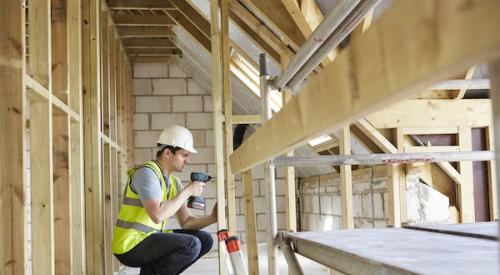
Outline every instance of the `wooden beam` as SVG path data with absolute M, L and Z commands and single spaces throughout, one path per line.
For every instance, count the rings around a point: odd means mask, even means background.
M 368 121 L 364 118 L 362 118 L 355 123 L 356 126 L 380 148 L 383 152 L 388 153 L 395 153 L 397 152 L 397 148 L 390 142 Z
M 210 25 L 208 21 L 193 5 L 189 3 L 185 0 L 169 0 L 185 17 L 188 20 L 193 24 L 208 38 L 210 38 Z M 178 13 L 168 12 L 172 16 L 176 18 Z
M 175 9 L 175 7 L 168 1 L 143 0 L 109 0 L 109 10 L 135 10 L 139 9 L 140 10 L 158 10 Z
M 125 47 L 129 49 L 148 48 L 170 49 L 177 49 L 177 47 L 170 39 L 166 38 L 156 39 L 152 38 L 148 39 L 149 38 L 135 39 L 130 38 L 128 39 L 123 39 L 122 42 L 124 46 Z
M 498 189 L 496 175 L 497 171 L 495 170 L 496 160 L 492 160 L 488 162 L 488 188 L 489 200 L 490 220 L 495 221 L 498 217 L 498 212 L 497 210 L 498 206 L 497 187 Z M 486 150 L 491 150 L 489 151 L 495 150 L 494 145 L 494 131 L 491 126 L 486 128 Z
M 175 33 L 171 29 L 167 27 L 145 26 L 121 26 L 116 29 L 121 38 L 147 38 L 151 37 L 162 38 L 168 38 L 175 37 Z
M 449 100 L 443 99 L 441 100 L 405 100 L 376 112 L 367 115 L 366 118 L 376 129 L 387 128 L 419 128 L 448 127 L 462 125 L 472 127 L 485 127 L 491 124 L 491 105 L 489 99 L 475 99 Z
M 352 174 L 351 165 L 340 165 L 341 189 L 341 198 L 342 220 L 342 229 L 354 229 L 353 209 L 352 182 Z M 350 136 L 350 131 L 348 125 L 341 130 L 341 134 L 339 139 L 340 143 L 340 155 L 351 155 Z
M 500 59 L 498 58 L 488 63 L 488 68 L 489 74 L 492 80 L 492 91 L 491 95 L 493 110 L 493 123 L 490 129 L 490 136 L 489 140 L 491 145 L 490 146 L 494 148 L 496 155 L 496 159 L 495 163 L 491 163 L 492 166 L 495 165 L 493 169 L 494 171 L 496 168 L 496 183 L 498 184 L 500 181 L 500 114 Z M 500 188 L 496 187 L 496 192 L 494 196 L 496 195 L 495 203 L 496 201 L 496 210 L 493 212 L 495 217 L 497 217 L 500 211 L 500 204 L 498 204 L 498 200 L 500 197 Z M 495 174 L 491 172 L 491 177 L 495 176 Z
M 55 274 L 70 274 L 72 269 L 71 225 L 71 186 L 69 180 L 70 167 L 68 162 L 70 149 L 68 141 L 70 137 L 69 129 L 70 119 L 68 114 L 60 115 L 52 113 L 53 135 L 53 182 L 54 190 L 53 194 L 54 206 L 54 228 L 55 260 Z M 52 64 L 52 93 L 64 103 L 67 104 L 69 99 L 68 72 L 68 44 L 67 21 L 67 5 L 66 1 L 60 0 L 51 0 L 51 29 L 52 33 L 51 38 Z
M 297 232 L 297 217 L 296 202 L 296 198 L 295 171 L 295 167 L 285 167 L 285 197 L 286 219 L 286 227 L 287 231 L 292 232 Z M 282 71 L 288 67 L 290 60 L 290 56 L 284 52 L 280 56 L 280 64 Z M 292 99 L 292 92 L 285 88 L 282 92 L 282 106 L 283 106 Z M 294 154 L 293 150 L 284 154 L 288 157 L 292 157 Z
M 257 124 L 261 123 L 261 115 L 233 115 L 232 123 L 235 124 Z
M 0 274 L 11 275 L 26 274 L 28 244 L 26 236 L 27 226 L 26 221 L 26 162 L 25 157 L 26 149 L 26 111 L 26 90 L 24 81 L 25 69 L 25 57 L 24 53 L 26 45 L 26 30 L 25 9 L 21 1 L 13 0 L 0 0 L 0 16 L 2 20 L 0 27 L 0 81 L 3 85 L 2 90 L 3 97 L 0 101 L 0 130 L 3 134 L 0 140 L 0 212 L 4 220 L 0 226 L 0 242 L 2 249 L 0 256 Z
M 101 119 L 99 110 L 100 106 L 100 46 L 99 27 L 100 19 L 99 15 L 100 7 L 100 0 L 82 0 L 82 17 L 83 21 L 88 23 L 83 25 L 82 51 L 83 89 L 85 92 L 83 98 L 84 130 L 84 142 L 85 200 L 86 218 L 85 233 L 87 262 L 86 273 L 98 274 L 102 274 L 104 269 L 103 261 L 104 257 L 102 249 L 104 244 L 103 239 L 103 223 L 102 208 L 103 198 L 102 193 L 101 160 L 101 153 L 100 128 Z
M 31 179 L 37 179 L 37 184 L 31 184 L 31 198 L 32 228 L 37 228 L 32 233 L 32 257 L 33 269 L 42 274 L 55 274 L 54 229 L 53 188 L 53 165 L 52 114 L 52 105 L 49 97 L 48 99 L 30 101 L 30 149 L 30 165 Z M 49 0 L 31 2 L 28 22 L 30 34 L 29 38 L 30 52 L 31 56 L 29 61 L 31 77 L 42 86 L 51 94 L 51 27 L 50 16 L 51 12 Z
M 459 169 L 463 182 L 458 187 L 458 201 L 460 209 L 460 223 L 469 223 L 475 221 L 474 198 L 473 167 L 472 161 L 459 161 Z M 471 127 L 461 126 L 459 128 L 458 140 L 460 151 L 472 151 L 472 140 Z
M 475 65 L 473 66 L 467 70 L 466 74 L 464 78 L 464 80 L 470 80 L 472 77 L 476 69 L 476 67 Z M 462 99 L 465 95 L 467 89 L 465 88 L 463 88 L 457 91 L 456 99 Z
M 248 260 L 249 274 L 254 275 L 259 275 L 259 268 L 257 240 L 257 230 L 255 209 L 254 198 L 252 172 L 251 170 L 247 170 L 242 173 L 242 180 L 244 188 L 245 217 L 245 226 L 247 249 L 247 256 Z
M 84 214 L 85 206 L 84 201 L 83 166 L 83 150 L 82 146 L 83 142 L 83 121 L 78 121 L 72 120 L 70 127 L 70 152 L 69 167 L 71 190 L 71 200 L 72 260 L 72 274 L 85 274 L 85 232 Z M 76 112 L 83 119 L 82 110 L 82 21 L 81 3 L 78 1 L 67 6 L 68 20 L 68 56 L 69 92 L 69 107 Z
M 489 89 L 491 88 L 491 84 L 489 79 L 459 79 L 457 80 L 446 80 L 436 84 L 431 87 L 432 90 L 449 90 L 470 89 Z
M 304 36 L 306 38 L 310 36 L 314 28 L 311 27 L 307 21 L 305 16 L 302 12 L 300 7 L 297 1 L 293 0 L 281 0 L 282 3 L 287 10 L 291 17 L 294 21 L 301 32 Z
M 181 55 L 182 51 L 179 49 L 171 49 L 151 48 L 126 48 L 126 53 L 130 56 L 139 56 L 143 55 L 150 56 L 174 56 Z
M 223 131 L 222 98 L 222 90 L 221 51 L 221 36 L 219 30 L 219 17 L 218 0 L 210 0 L 210 16 L 212 60 L 212 87 L 213 111 L 214 133 L 215 159 L 216 170 L 217 198 L 218 205 L 217 212 L 218 213 L 217 222 L 218 230 L 227 229 L 225 204 L 226 205 L 225 197 L 224 178 Z M 227 256 L 222 253 L 222 249 L 219 249 L 219 270 L 220 274 L 225 274 L 225 258 Z
M 170 17 L 173 20 L 194 38 L 194 40 L 199 42 L 205 49 L 210 52 L 211 46 L 210 40 L 206 33 L 199 29 L 204 29 L 209 25 L 207 20 L 203 27 L 195 25 L 192 21 L 188 20 L 182 13 L 178 12 L 171 11 L 167 11 L 167 13 Z
M 131 56 L 130 59 L 131 63 L 161 63 L 172 64 L 176 64 L 177 62 L 176 56 Z
M 236 188 L 233 174 L 231 172 L 229 158 L 230 155 L 233 151 L 233 135 L 232 112 L 232 98 L 231 83 L 230 60 L 229 20 L 229 0 L 222 0 L 220 4 L 221 16 L 221 29 L 220 33 L 221 37 L 222 55 L 222 83 L 223 93 L 224 115 L 225 150 L 225 160 L 226 164 L 225 168 L 226 178 L 227 202 L 228 218 L 228 231 L 230 236 L 236 235 L 237 231 L 236 222 Z
M 500 8 L 500 4 L 493 1 L 480 1 L 468 7 L 467 12 L 455 12 L 459 8 L 456 2 L 449 0 L 434 6 L 436 0 L 428 0 L 424 3 L 415 4 L 409 1 L 399 2 L 389 7 L 384 16 L 377 21 L 359 39 L 351 41 L 350 46 L 340 53 L 336 61 L 328 66 L 305 86 L 300 94 L 295 97 L 269 122 L 264 125 L 230 156 L 233 173 L 248 169 L 273 157 L 304 144 L 310 139 L 338 129 L 348 123 L 353 122 L 368 113 L 419 91 L 441 78 L 449 76 L 474 64 L 500 55 L 500 37 L 495 36 L 491 23 L 500 21 L 492 11 Z M 437 30 L 442 30 L 447 36 L 433 37 L 438 32 L 430 32 L 419 21 L 430 20 Z M 439 40 L 439 50 L 433 46 L 424 52 L 421 47 L 410 46 Z M 398 17 L 398 31 L 393 30 L 393 20 Z M 389 57 L 382 52 L 398 52 L 397 56 Z M 477 38 L 481 43 L 467 43 L 472 37 Z M 403 47 L 399 43 L 403 37 L 409 41 Z M 434 11 L 436 15 L 429 17 L 427 8 Z M 447 18 L 446 22 L 440 20 L 443 16 Z M 340 92 L 348 90 L 352 93 Z M 332 108 L 337 112 L 331 113 Z M 382 31 L 384 36 L 379 36 Z
M 172 26 L 176 24 L 167 16 L 165 15 L 113 15 L 113 20 L 116 26 Z
M 305 41 L 305 38 L 298 29 L 294 21 L 283 5 L 280 0 L 244 0 L 239 2 L 249 9 L 252 13 L 269 27 L 274 33 L 276 33 L 285 44 L 290 45 L 297 50 Z

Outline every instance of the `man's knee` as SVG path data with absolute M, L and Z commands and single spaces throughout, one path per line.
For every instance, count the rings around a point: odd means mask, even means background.
M 200 229 L 198 236 L 201 242 L 201 253 L 204 254 L 208 252 L 212 247 L 214 242 L 212 237 L 211 234 L 205 231 L 201 231 Z
M 198 238 L 194 237 L 193 236 L 190 241 L 187 248 L 186 247 L 185 253 L 186 253 L 192 256 L 193 259 L 197 258 L 200 253 L 202 248 L 202 244 L 200 240 Z

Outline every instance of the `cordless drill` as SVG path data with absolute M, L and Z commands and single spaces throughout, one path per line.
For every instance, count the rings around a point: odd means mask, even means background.
M 201 210 L 205 210 L 205 205 L 206 207 L 205 200 L 200 196 L 190 196 L 188 200 L 187 206 L 190 208 Z M 206 183 L 208 181 L 213 177 L 211 175 L 201 172 L 192 172 L 190 176 L 191 181 L 197 181 Z

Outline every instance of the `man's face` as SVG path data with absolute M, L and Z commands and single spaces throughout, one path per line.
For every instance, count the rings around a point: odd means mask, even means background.
M 188 163 L 189 161 L 189 157 L 190 153 L 187 151 L 183 149 L 179 149 L 174 154 L 170 152 L 169 157 L 169 161 L 170 159 L 171 166 L 175 172 L 182 172 L 185 167 Z

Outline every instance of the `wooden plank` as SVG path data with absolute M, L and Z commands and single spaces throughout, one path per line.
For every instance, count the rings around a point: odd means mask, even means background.
M 233 115 L 232 123 L 235 124 L 257 124 L 261 123 L 261 115 Z
M 456 152 L 460 151 L 458 146 L 406 146 L 405 148 L 405 152 L 408 153 L 422 153 L 427 152 L 425 153 L 440 152 Z
M 257 242 L 257 232 L 256 219 L 254 197 L 253 186 L 252 171 L 248 170 L 242 173 L 242 178 L 244 189 L 245 215 L 245 226 L 247 249 L 247 255 L 249 271 L 249 274 L 254 275 L 259 275 L 259 262 Z
M 458 127 L 454 126 L 450 127 L 435 127 L 431 128 L 427 127 L 415 128 L 401 128 L 402 133 L 406 135 L 426 135 L 447 134 L 457 134 L 458 132 Z
M 476 66 L 474 65 L 468 69 L 464 78 L 466 80 L 470 80 L 472 77 L 476 69 Z M 465 95 L 467 89 L 465 88 L 463 88 L 459 90 L 458 89 L 456 99 L 462 99 Z
M 351 165 L 340 165 L 341 189 L 341 198 L 342 220 L 342 229 L 350 229 L 354 228 L 353 209 L 352 182 L 352 174 Z M 339 147 L 341 155 L 351 155 L 350 136 L 350 131 L 348 126 L 342 129 L 339 140 L 341 145 Z
M 177 60 L 175 56 L 132 56 L 130 59 L 131 63 L 157 63 L 176 64 Z
M 52 105 L 50 98 L 39 101 L 30 101 L 30 165 L 31 179 L 36 179 L 36 184 L 31 184 L 31 198 L 32 228 L 37 229 L 32 231 L 32 258 L 33 270 L 40 274 L 55 274 L 54 227 L 53 190 L 53 174 Z M 51 47 L 50 0 L 31 2 L 28 22 L 30 35 L 29 40 L 31 57 L 29 61 L 31 77 L 51 93 Z M 46 160 L 41 162 L 38 160 Z
M 145 26 L 121 26 L 117 28 L 119 36 L 123 38 L 145 38 L 149 37 L 164 38 L 168 38 L 175 37 L 175 33 L 169 28 L 161 27 L 149 26 L 151 27 Z
M 224 156 L 226 164 L 225 168 L 226 178 L 227 201 L 228 221 L 228 229 L 230 236 L 236 235 L 237 231 L 236 222 L 236 188 L 234 178 L 234 176 L 231 171 L 229 159 L 230 154 L 233 152 L 233 134 L 232 111 L 232 98 L 231 83 L 230 60 L 229 20 L 229 0 L 222 0 L 220 5 L 221 15 L 221 33 L 222 57 L 222 83 L 223 93 L 224 115 L 225 150 L 225 156 Z
M 388 225 L 394 227 L 401 227 L 401 216 L 399 184 L 399 168 L 393 164 L 388 164 L 387 167 L 388 202 Z
M 240 2 L 235 0 L 230 0 L 231 14 L 231 19 L 242 31 L 246 33 L 247 28 L 242 25 L 243 23 L 256 33 L 258 37 L 259 37 L 263 40 L 271 47 L 276 51 L 281 54 L 283 52 L 289 54 L 292 52 L 286 47 L 288 46 L 284 43 L 270 30 L 258 19 L 253 16 L 246 7 L 243 6 Z M 246 34 L 253 37 L 254 36 L 249 33 Z M 263 48 L 265 46 L 259 45 Z
M 498 209 L 497 186 L 497 182 L 495 166 L 495 160 L 490 160 L 492 161 L 488 161 L 488 186 L 489 200 L 490 220 L 493 221 L 498 219 L 498 214 L 497 207 Z M 492 126 L 486 127 L 486 150 L 494 150 L 494 136 L 493 138 L 494 132 Z
M 368 121 L 364 118 L 363 118 L 359 120 L 354 124 L 358 127 L 358 128 L 380 148 L 383 152 L 388 153 L 395 153 L 397 152 L 397 148 L 389 141 Z
M 103 198 L 102 193 L 101 160 L 100 123 L 100 99 L 99 95 L 100 87 L 100 55 L 99 18 L 100 4 L 100 0 L 82 0 L 82 18 L 84 22 L 83 31 L 82 55 L 83 61 L 83 89 L 85 92 L 83 98 L 84 130 L 84 150 L 85 192 L 86 234 L 85 238 L 86 242 L 87 267 L 86 268 L 87 272 L 98 275 L 104 273 L 104 267 L 103 262 L 104 256 L 102 251 L 103 241 L 103 227 L 102 206 Z
M 84 196 L 83 171 L 83 156 L 82 152 L 83 128 L 82 129 L 83 121 L 78 121 L 72 120 L 70 127 L 70 136 L 69 140 L 70 144 L 69 164 L 71 197 L 71 223 L 72 237 L 71 241 L 72 245 L 72 274 L 86 274 L 85 254 L 84 213 Z M 68 19 L 68 59 L 69 91 L 70 95 L 69 102 L 69 107 L 73 110 L 80 116 L 82 109 L 82 61 L 81 57 L 82 51 L 82 33 L 81 6 L 80 1 L 70 3 L 67 7 Z
M 69 180 L 69 143 L 70 135 L 69 131 L 70 117 L 67 115 L 59 115 L 53 112 L 52 114 L 53 136 L 53 180 L 54 226 L 55 262 L 55 274 L 70 274 L 72 269 L 71 224 L 71 188 Z M 52 64 L 52 92 L 55 100 L 57 97 L 62 103 L 67 104 L 69 99 L 68 72 L 68 53 L 67 12 L 66 1 L 60 0 L 51 0 L 51 29 L 52 33 L 51 38 Z
M 496 171 L 496 183 L 500 182 L 500 173 L 497 171 L 500 171 L 500 109 L 497 107 L 500 106 L 500 59 L 497 58 L 489 63 L 488 68 L 490 76 L 492 80 L 492 89 L 491 98 L 493 109 L 493 123 L 490 130 L 492 130 L 490 134 L 493 138 L 489 139 L 490 143 L 495 143 L 491 145 L 494 148 L 496 155 L 495 167 Z M 500 196 L 500 188 L 496 187 L 496 196 L 497 208 L 495 212 L 497 217 L 500 210 L 500 204 L 498 204 L 498 199 Z
M 194 38 L 194 40 L 199 42 L 202 46 L 210 52 L 211 45 L 209 37 L 207 33 L 200 30 L 204 29 L 208 26 L 208 21 L 201 26 L 196 25 L 191 21 L 187 19 L 185 15 L 177 11 L 167 11 L 167 13 L 170 17 L 173 20 Z
M 407 223 L 407 211 L 406 188 L 406 164 L 396 164 L 395 167 L 396 171 L 396 175 L 399 179 L 398 178 L 399 196 L 399 204 L 401 219 L 401 223 Z M 399 153 L 405 153 L 405 137 L 400 128 L 398 128 L 393 130 L 394 139 Z
M 182 51 L 179 49 L 161 49 L 155 48 L 139 49 L 135 49 L 131 48 L 133 49 L 126 49 L 126 53 L 130 56 L 172 56 L 181 55 Z
M 297 27 L 294 21 L 283 5 L 280 0 L 244 0 L 240 2 L 250 10 L 259 19 L 275 33 L 279 36 L 282 41 L 296 49 L 304 43 L 305 39 L 304 37 Z
M 219 29 L 219 17 L 218 0 L 210 0 L 210 16 L 212 60 L 212 87 L 214 134 L 215 157 L 217 193 L 217 216 L 218 214 L 217 221 L 218 230 L 227 229 L 225 205 L 224 171 L 223 138 L 223 129 L 222 125 L 223 121 L 222 108 L 222 87 L 221 54 L 221 45 Z M 219 249 L 219 274 L 225 275 L 225 256 L 222 252 L 222 249 Z
M 489 79 L 456 79 L 454 80 L 446 80 L 436 84 L 431 87 L 432 90 L 443 90 L 472 89 L 489 89 L 491 88 L 491 84 Z
M 493 35 L 497 31 L 491 27 L 500 21 L 492 11 L 500 8 L 500 2 L 490 1 L 478 1 L 463 12 L 456 12 L 460 7 L 452 0 L 440 1 L 436 6 L 436 0 L 428 0 L 423 3 L 404 1 L 396 3 L 387 9 L 385 16 L 376 21 L 359 39 L 351 41 L 350 46 L 340 53 L 336 60 L 310 81 L 272 120 L 261 127 L 231 155 L 231 166 L 234 173 L 244 170 L 306 143 L 310 139 L 338 129 L 348 123 L 353 122 L 366 114 L 419 91 L 437 81 L 481 61 L 500 55 L 500 38 Z M 420 24 L 421 20 L 431 21 L 437 32 L 429 32 L 427 27 Z M 482 43 L 475 44 L 467 43 L 472 37 Z M 427 41 L 439 41 L 439 47 L 434 47 Z M 428 48 L 414 47 L 411 45 L 422 45 L 424 40 Z M 397 52 L 397 55 L 385 56 L 383 52 Z M 394 29 L 394 18 L 398 18 L 398 29 Z M 409 42 L 400 46 L 401 39 Z M 477 33 L 477 29 L 485 30 Z M 340 92 L 348 90 L 352 93 Z M 442 21 L 443 16 L 448 20 Z M 437 33 L 444 34 L 436 37 Z M 337 112 L 331 113 L 332 108 Z
M 177 47 L 170 39 L 166 38 L 156 39 L 152 38 L 150 39 L 146 38 L 138 39 L 129 38 L 127 39 L 123 39 L 122 42 L 125 47 L 130 49 L 135 48 L 150 48 L 171 49 L 177 49 Z
M 460 219 L 461 223 L 475 222 L 474 198 L 473 169 L 473 165 L 472 161 L 460 161 L 459 164 L 459 169 L 461 176 L 462 180 L 462 184 L 458 185 L 457 193 L 459 206 L 460 215 Z M 460 151 L 472 151 L 472 140 L 471 127 L 461 126 L 459 128 L 458 140 Z
M 458 274 L 468 274 L 472 273 L 487 274 L 497 274 L 499 269 L 497 248 L 498 242 L 490 240 L 481 239 L 408 229 L 394 228 L 385 228 L 383 229 L 365 229 L 319 232 L 305 232 L 293 233 L 286 235 L 292 240 L 297 253 L 329 267 L 334 268 L 346 274 L 437 274 L 443 273 Z M 464 258 L 462 253 L 468 256 Z
M 103 185 L 104 205 L 104 231 L 105 229 L 104 242 L 105 246 L 104 247 L 105 258 L 103 259 L 105 263 L 105 268 L 106 274 L 113 274 L 113 260 L 114 256 L 111 250 L 111 242 L 112 236 L 115 220 L 113 220 L 112 213 L 111 196 L 113 180 L 112 175 L 113 171 L 111 170 L 113 169 L 111 161 L 111 146 L 105 143 L 102 145 L 103 151 L 103 167 L 102 181 Z
M 285 197 L 286 219 L 286 227 L 287 231 L 292 232 L 297 232 L 297 215 L 296 202 L 296 198 L 295 171 L 295 167 L 285 167 Z M 281 63 L 280 64 L 282 71 L 288 67 L 290 60 L 290 56 L 285 53 L 282 53 L 280 59 Z M 292 96 L 292 92 L 287 89 L 282 90 L 282 105 L 284 105 L 291 100 Z M 290 157 L 294 155 L 293 150 L 286 153 L 285 156 Z
M 164 15 L 113 15 L 113 20 L 116 26 L 172 26 L 176 24 L 171 20 L 168 16 Z
M 169 0 L 185 17 L 188 20 L 194 25 L 208 38 L 210 38 L 210 26 L 208 21 L 195 7 L 195 6 L 185 0 Z M 171 12 L 167 12 L 171 15 L 175 17 L 177 13 Z
M 305 38 L 308 38 L 311 34 L 313 30 L 313 29 L 308 23 L 305 16 L 304 15 L 301 11 L 301 9 L 297 1 L 293 0 L 281 0 L 282 3 L 287 10 L 290 15 Z
M 175 7 L 168 1 L 143 0 L 109 0 L 109 9 L 112 10 L 156 10 L 175 9 Z
M 489 99 L 471 99 L 453 100 L 442 99 L 438 100 L 405 100 L 376 112 L 367 115 L 366 118 L 376 129 L 385 128 L 423 128 L 446 127 L 462 125 L 476 128 L 479 127 L 485 127 L 491 123 L 491 105 Z
M 0 29 L 0 74 L 0 81 L 3 85 L 2 90 L 3 97 L 0 101 L 0 130 L 3 134 L 0 140 L 0 213 L 5 221 L 0 224 L 0 245 L 2 249 L 0 256 L 0 274 L 11 275 L 26 274 L 28 244 L 26 236 L 27 226 L 25 221 L 26 217 L 26 161 L 25 157 L 26 149 L 26 111 L 26 90 L 24 81 L 25 69 L 25 58 L 24 51 L 26 46 L 25 35 L 25 10 L 21 1 L 13 0 L 0 0 L 0 16 L 1 20 Z

